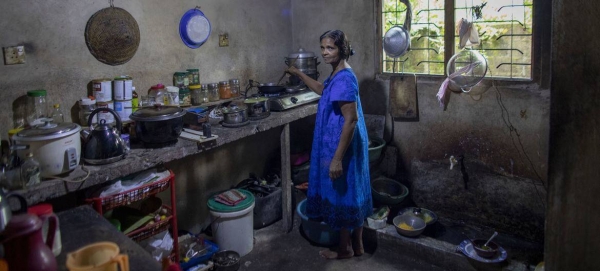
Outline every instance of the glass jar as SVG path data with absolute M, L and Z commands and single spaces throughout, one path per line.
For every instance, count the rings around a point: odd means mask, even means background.
M 239 80 L 237 79 L 230 79 L 229 83 L 230 83 L 231 92 L 231 96 L 234 97 L 236 97 L 240 95 L 240 87 Z
M 167 105 L 173 105 L 178 106 L 180 105 L 180 101 L 179 96 L 180 88 L 173 86 L 168 86 L 166 87 L 167 95 L 164 96 L 164 104 Z
M 29 126 L 32 126 L 43 123 L 43 119 L 47 117 L 47 113 L 48 109 L 46 98 L 46 90 L 41 89 L 39 90 L 32 90 L 27 92 L 28 103 L 27 110 L 27 122 Z
M 180 88 L 185 86 L 186 88 L 189 84 L 189 80 L 188 73 L 186 72 L 175 72 L 173 76 L 173 85 Z
M 96 101 L 92 99 L 86 98 L 82 98 L 79 102 L 79 121 L 82 126 L 88 126 L 89 115 L 90 116 L 92 112 L 92 111 L 96 109 Z M 97 123 L 97 119 L 95 117 L 92 121 L 92 124 Z
M 187 69 L 189 81 L 190 86 L 191 85 L 198 85 L 200 84 L 199 73 L 199 69 Z
M 210 83 L 207 88 L 208 90 L 209 96 L 209 100 L 210 102 L 219 101 L 220 97 L 219 93 L 218 84 L 216 83 Z
M 201 87 L 201 93 L 202 103 L 208 103 L 210 101 L 209 98 L 208 85 L 206 84 L 202 84 Z
M 191 99 L 192 105 L 199 105 L 203 103 L 202 94 L 201 85 L 197 84 L 193 84 L 189 86 L 189 87 L 191 94 Z
M 179 88 L 179 105 L 182 106 L 190 106 L 191 104 L 191 99 L 190 90 L 186 87 L 181 87 L 183 88 Z
M 220 81 L 219 84 L 218 89 L 219 87 L 219 93 L 220 99 L 227 99 L 232 97 L 230 85 L 228 81 Z
M 148 105 L 142 105 L 145 106 L 150 106 L 156 104 L 164 105 L 164 100 L 165 96 L 167 93 L 165 89 L 165 86 L 161 84 L 158 84 L 151 87 L 148 93 Z

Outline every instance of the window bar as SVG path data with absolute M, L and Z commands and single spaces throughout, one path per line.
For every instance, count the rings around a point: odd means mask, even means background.
M 499 36 L 497 36 L 499 37 L 495 39 L 498 40 L 503 37 L 507 37 L 520 36 L 532 36 L 532 34 L 504 34 Z
M 432 48 L 412 48 L 411 46 L 410 50 L 412 51 L 413 50 L 429 50 L 433 51 L 437 54 L 439 54 L 439 53 L 436 49 Z
M 508 5 L 502 6 L 497 10 L 498 12 L 502 10 L 501 9 L 505 8 L 506 7 L 531 7 L 534 5 L 530 4 L 523 4 L 519 5 Z
M 501 63 L 495 68 L 499 69 L 498 68 L 504 65 L 509 65 L 514 66 L 512 65 L 527 66 L 531 66 L 531 63 L 509 63 L 503 62 L 505 63 Z M 511 79 L 512 77 L 512 72 L 511 74 Z

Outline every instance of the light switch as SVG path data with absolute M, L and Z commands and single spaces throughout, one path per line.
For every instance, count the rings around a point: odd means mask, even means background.
M 24 46 L 20 45 L 20 46 L 5 47 L 3 48 L 5 65 L 22 64 L 26 63 L 25 62 L 25 50 Z
M 220 34 L 219 37 L 219 46 L 222 47 L 227 47 L 229 45 L 229 41 L 228 34 L 226 33 L 224 34 Z

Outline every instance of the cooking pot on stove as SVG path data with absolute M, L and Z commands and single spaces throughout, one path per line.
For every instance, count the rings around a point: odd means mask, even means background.
M 288 55 L 285 59 L 286 65 L 290 66 L 290 63 L 302 72 L 312 78 L 317 80 L 319 76 L 319 71 L 318 73 L 317 66 L 321 63 L 317 61 L 317 58 L 313 52 L 309 52 L 304 50 L 303 48 L 299 48 L 298 51 L 292 53 Z M 291 75 L 289 79 L 289 85 L 298 85 L 302 83 L 299 77 L 295 75 Z
M 153 106 L 140 109 L 130 115 L 130 119 L 135 120 L 135 129 L 137 138 L 145 144 L 167 144 L 176 143 L 178 138 L 182 131 L 183 127 L 183 117 L 187 112 L 186 110 L 179 107 L 159 106 Z
M 228 124 L 239 124 L 244 123 L 248 121 L 248 114 L 245 107 L 243 106 L 232 105 L 230 106 L 221 108 L 221 110 L 224 120 L 223 118 L 223 123 Z
M 18 149 L 17 154 L 21 159 L 25 159 L 28 153 L 32 153 L 35 159 L 40 163 L 41 169 L 41 177 L 50 177 L 71 171 L 78 166 L 81 152 L 81 139 L 79 133 L 81 128 L 78 124 L 72 123 L 54 123 L 50 119 L 46 119 L 44 123 L 22 130 L 13 136 L 16 145 L 28 145 L 29 149 Z
M 112 114 L 116 122 L 116 126 L 113 128 L 103 119 L 99 121 L 95 128 L 84 138 L 83 149 L 83 157 L 85 162 L 91 164 L 96 165 L 107 164 L 119 161 L 125 158 L 126 152 L 126 144 L 120 136 L 120 132 L 122 128 L 122 124 L 120 116 L 113 110 L 109 108 L 97 108 L 92 112 L 88 118 L 88 124 L 91 130 L 92 126 L 92 122 L 96 114 L 100 112 L 108 112 Z
M 248 98 L 244 100 L 244 104 L 246 105 L 247 110 L 247 114 L 249 118 L 259 118 L 270 114 L 270 106 L 269 99 L 266 97 L 251 97 L 253 98 Z

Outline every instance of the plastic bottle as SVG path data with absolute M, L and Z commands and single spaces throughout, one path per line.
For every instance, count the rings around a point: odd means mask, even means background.
M 28 208 L 28 213 L 38 216 L 43 223 L 42 226 L 42 236 L 45 243 L 47 241 L 48 231 L 50 224 L 51 217 L 55 218 L 57 222 L 56 229 L 53 241 L 52 251 L 55 256 L 57 256 L 61 253 L 62 249 L 62 241 L 58 218 L 53 211 L 52 205 L 47 203 L 43 203 L 41 204 L 35 205 Z
M 30 187 L 40 183 L 40 165 L 38 161 L 34 159 L 32 153 L 28 153 L 25 160 L 21 166 L 20 173 L 21 171 L 21 180 L 23 188 Z
M 54 104 L 52 112 L 50 116 L 52 118 L 54 123 L 63 123 L 64 121 L 64 116 L 61 109 L 59 104 Z

